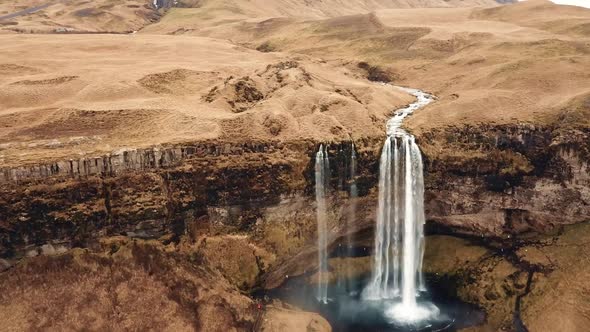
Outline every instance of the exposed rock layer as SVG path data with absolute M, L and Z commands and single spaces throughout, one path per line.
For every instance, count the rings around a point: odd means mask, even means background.
M 590 145 L 588 140 L 590 133 L 587 129 L 558 130 L 547 126 L 537 126 L 528 124 L 498 126 L 458 127 L 424 133 L 420 136 L 420 143 L 426 155 L 428 165 L 426 207 L 428 219 L 454 231 L 474 235 L 498 236 L 519 234 L 531 231 L 544 232 L 557 225 L 577 223 L 590 220 L 590 178 L 588 170 Z
M 98 159 L 82 160 L 75 163 L 86 167 L 63 168 L 59 165 L 68 163 L 61 162 L 48 166 L 33 167 L 26 170 L 6 170 L 10 174 L 19 174 L 16 181 L 5 182 L 0 193 L 0 253 L 6 258 L 33 246 L 39 246 L 49 242 L 64 242 L 70 245 L 83 245 L 89 239 L 108 234 L 125 233 L 132 236 L 147 237 L 158 237 L 165 234 L 180 235 L 186 232 L 199 232 L 214 227 L 237 231 L 250 231 L 257 220 L 268 215 L 272 220 L 273 208 L 298 204 L 296 198 L 313 190 L 311 157 L 316 147 L 311 141 L 287 144 L 276 143 L 204 145 L 193 147 L 131 151 Z M 359 179 L 361 190 L 365 192 L 372 186 L 376 158 L 372 155 L 375 142 L 368 140 L 356 142 L 362 162 Z M 334 186 L 344 186 L 337 174 L 345 169 L 344 149 L 350 150 L 350 143 L 330 145 L 331 154 L 342 162 L 333 162 Z M 308 205 L 300 212 L 308 212 L 306 218 L 312 215 Z M 87 165 L 105 165 L 105 161 L 109 161 L 103 169 Z M 53 168 L 53 174 L 44 171 Z
M 76 245 L 99 235 L 125 232 L 132 236 L 155 237 L 168 233 L 176 236 L 189 232 L 208 231 L 211 227 L 234 231 L 259 232 L 258 238 L 265 242 L 260 225 L 269 219 L 288 226 L 287 234 L 299 233 L 296 248 L 307 246 L 314 233 L 312 203 L 308 201 L 313 185 L 311 157 L 317 148 L 313 142 L 210 143 L 118 152 L 104 157 L 58 162 L 48 165 L 4 170 L 0 195 L 0 247 L 2 256 L 9 257 L 31 245 L 39 246 L 51 241 L 62 241 Z M 590 215 L 590 191 L 588 131 L 583 129 L 564 131 L 524 124 L 508 126 L 455 127 L 422 133 L 417 138 L 426 158 L 426 217 L 436 227 L 467 234 L 500 236 L 535 231 L 546 231 L 557 225 L 587 221 Z M 377 158 L 381 144 L 379 139 L 356 142 L 359 154 L 359 175 L 357 179 L 364 217 L 358 218 L 356 229 L 370 228 L 375 199 L 374 188 L 378 172 Z M 342 219 L 346 218 L 348 201 L 346 197 L 350 143 L 330 144 L 333 198 L 333 240 L 340 236 Z M 289 256 L 296 250 L 278 253 Z

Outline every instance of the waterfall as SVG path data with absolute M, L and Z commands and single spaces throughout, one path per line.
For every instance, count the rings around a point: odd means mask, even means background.
M 350 196 L 351 198 L 355 198 L 358 196 L 358 192 L 356 180 L 357 164 L 357 159 L 356 148 L 354 143 L 352 143 L 351 148 L 351 152 L 350 173 Z
M 403 135 L 403 146 L 405 153 L 405 160 L 404 164 L 405 170 L 404 189 L 404 199 L 403 252 L 402 279 L 402 301 L 405 307 L 411 307 L 416 306 L 416 277 L 418 264 L 416 264 L 417 256 L 416 254 L 417 250 L 416 245 L 422 239 L 417 239 L 417 228 L 415 216 L 415 200 L 417 200 L 415 175 L 413 171 L 413 167 L 415 163 L 412 159 L 413 155 L 411 147 L 415 146 L 413 138 L 407 135 Z
M 416 110 L 430 103 L 433 97 L 419 90 L 399 88 L 417 97 L 417 101 L 397 111 L 387 124 L 387 137 L 384 143 L 379 162 L 378 202 L 375 228 L 374 251 L 371 279 L 362 293 L 362 299 L 387 303 L 386 315 L 396 321 L 413 322 L 438 314 L 438 309 L 432 303 L 418 302 L 420 292 L 426 291 L 422 271 L 424 248 L 424 187 L 422 155 L 414 137 L 401 128 L 404 118 Z M 328 257 L 327 194 L 330 168 L 327 149 L 322 143 L 315 156 L 315 184 L 317 223 L 318 271 L 317 300 L 325 305 L 328 301 Z M 346 243 L 348 258 L 353 256 L 353 244 L 352 231 L 356 215 L 356 197 L 358 197 L 356 179 L 357 157 L 354 144 L 351 145 L 348 188 L 351 202 L 347 223 Z M 345 180 L 341 179 L 337 188 L 344 189 Z M 352 295 L 353 290 L 350 284 L 346 284 L 347 290 Z M 347 264 L 346 269 L 348 275 L 353 267 Z M 338 161 L 344 154 L 341 148 Z
M 369 286 L 365 291 L 365 298 L 372 299 L 391 299 L 401 296 L 404 302 L 408 304 L 416 303 L 417 290 L 424 290 L 423 280 L 421 271 L 424 246 L 423 231 L 424 222 L 423 199 L 423 185 L 421 153 L 416 144 L 413 136 L 405 134 L 400 137 L 390 136 L 385 141 L 380 160 L 379 190 L 375 236 L 375 247 L 372 276 Z
M 363 297 L 368 300 L 394 300 L 399 302 L 388 311 L 389 316 L 397 320 L 412 321 L 424 318 L 438 311 L 433 305 L 421 306 L 416 302 L 420 292 L 425 290 L 422 268 L 424 249 L 424 188 L 422 156 L 413 136 L 400 128 L 404 118 L 416 110 L 430 103 L 434 98 L 420 90 L 401 88 L 417 97 L 417 102 L 397 111 L 387 125 L 387 137 L 384 143 L 379 164 L 379 175 L 377 217 L 375 229 L 374 254 L 371 280 L 363 292 Z
M 356 220 L 356 208 L 358 193 L 356 180 L 357 164 L 357 157 L 354 142 L 351 145 L 351 151 L 349 169 L 349 189 L 350 209 L 347 218 L 347 228 L 346 243 L 347 257 L 354 257 L 354 250 L 353 246 L 354 242 L 353 233 L 354 223 Z M 350 277 L 352 273 L 352 266 L 348 261 L 346 264 L 346 275 L 344 276 L 346 279 L 346 289 L 349 293 L 354 291 L 351 278 Z
M 329 162 L 327 148 L 321 144 L 316 154 L 315 163 L 315 182 L 316 202 L 317 208 L 316 212 L 317 216 L 318 250 L 318 275 L 317 300 L 323 303 L 327 303 L 327 279 L 328 275 L 327 256 L 327 227 L 326 194 L 329 178 Z

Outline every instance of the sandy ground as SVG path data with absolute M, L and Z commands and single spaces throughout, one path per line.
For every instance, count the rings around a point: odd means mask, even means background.
M 127 35 L 74 35 L 0 34 L 0 167 L 35 163 L 43 160 L 106 153 L 122 148 L 204 140 L 302 140 L 327 141 L 383 135 L 384 122 L 392 110 L 411 101 L 410 97 L 391 88 L 367 81 L 357 63 L 362 60 L 381 67 L 397 84 L 419 88 L 434 93 L 440 100 L 410 118 L 405 124 L 415 133 L 439 127 L 468 124 L 528 122 L 545 124 L 563 122 L 590 126 L 590 10 L 556 5 L 544 0 L 533 0 L 513 5 L 490 7 L 491 1 L 459 2 L 480 8 L 406 8 L 419 2 L 358 1 L 343 5 L 337 1 L 308 4 L 285 0 L 271 4 L 263 0 L 223 2 L 210 0 L 201 2 L 181 1 L 180 5 L 199 8 L 173 8 L 157 23 L 145 26 L 139 33 Z M 73 10 L 84 5 L 76 2 L 60 2 L 43 11 L 18 19 L 34 22 L 39 14 L 55 21 L 54 11 L 61 5 Z M 111 3 L 100 6 L 110 15 L 127 15 L 129 7 Z M 2 3 L 2 14 L 18 9 L 16 4 Z M 91 30 L 97 28 L 97 20 L 77 21 Z M 420 2 L 431 7 L 442 7 L 443 2 L 432 1 Z M 19 9 L 31 4 L 20 0 Z M 444 2 L 445 7 L 460 3 Z

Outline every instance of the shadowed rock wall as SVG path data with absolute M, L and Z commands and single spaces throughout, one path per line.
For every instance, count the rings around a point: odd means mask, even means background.
M 157 238 L 166 235 L 174 237 L 190 232 L 208 232 L 212 227 L 224 231 L 247 231 L 273 207 L 296 204 L 302 200 L 292 199 L 313 192 L 313 156 L 317 147 L 313 142 L 287 143 L 204 144 L 191 146 L 180 146 L 115 152 L 107 156 L 55 162 L 50 164 L 4 169 L 0 194 L 0 256 L 5 257 L 23 254 L 49 242 L 62 243 L 68 246 L 85 246 L 90 239 L 111 234 L 124 234 L 136 237 Z M 372 148 L 376 143 L 369 140 L 356 142 L 361 154 L 360 176 L 361 192 L 373 187 L 374 157 Z M 345 189 L 344 180 L 338 175 L 345 173 L 346 163 L 343 149 L 350 151 L 350 143 L 330 144 L 330 152 L 334 160 L 332 164 L 333 186 Z M 310 218 L 314 213 L 312 205 L 305 204 L 306 215 Z
M 589 171 L 590 153 L 590 132 L 586 129 L 560 131 L 552 128 L 524 124 L 520 125 L 465 127 L 448 128 L 423 134 L 419 139 L 427 160 L 426 188 L 426 210 L 429 220 L 454 231 L 474 235 L 496 236 L 510 234 L 518 234 L 530 231 L 544 232 L 558 225 L 577 223 L 590 220 L 590 175 Z
M 292 143 L 270 142 L 224 143 L 218 142 L 115 152 L 106 156 L 2 170 L 0 195 L 0 256 L 7 257 L 22 254 L 49 242 L 81 245 L 98 236 L 121 233 L 136 237 L 155 238 L 167 235 L 169 241 L 182 234 L 245 232 L 286 258 L 304 250 L 313 250 L 315 226 L 313 159 L 318 143 L 305 141 Z M 557 226 L 590 220 L 589 131 L 584 129 L 567 131 L 524 125 L 480 126 L 446 128 L 420 134 L 417 138 L 425 156 L 426 209 L 429 226 L 436 232 L 450 232 L 489 236 L 501 236 L 532 231 L 545 231 Z M 381 138 L 374 138 L 356 142 L 359 156 L 359 172 L 357 178 L 360 196 L 355 231 L 371 230 L 374 214 Z M 348 194 L 350 142 L 329 144 L 331 160 L 331 237 L 333 244 L 347 232 L 344 223 L 350 208 Z M 281 230 L 271 229 L 268 225 L 280 226 Z

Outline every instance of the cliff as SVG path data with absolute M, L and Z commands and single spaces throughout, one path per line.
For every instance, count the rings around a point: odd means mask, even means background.
M 89 159 L 63 161 L 25 168 L 5 169 L 0 197 L 1 225 L 1 252 L 3 257 L 20 256 L 47 243 L 61 243 L 67 246 L 84 246 L 87 241 L 106 234 L 125 234 L 136 237 L 177 239 L 188 233 L 192 238 L 211 233 L 243 233 L 277 253 L 281 261 L 314 244 L 315 214 L 313 206 L 313 157 L 318 144 L 310 141 L 287 143 L 273 142 L 229 143 L 214 142 L 124 151 Z M 498 237 L 513 236 L 529 232 L 542 233 L 561 225 L 587 221 L 589 216 L 590 183 L 587 168 L 589 146 L 587 129 L 579 129 L 566 132 L 545 126 L 519 124 L 452 127 L 420 133 L 417 139 L 425 156 L 426 208 L 429 232 Z M 328 144 L 331 161 L 331 240 L 334 244 L 348 232 L 371 231 L 376 203 L 376 186 L 381 139 L 375 138 L 356 142 L 359 158 L 359 172 L 356 179 L 360 197 L 353 201 L 359 206 L 352 230 L 345 227 L 352 203 L 347 194 L 349 181 L 350 142 Z

